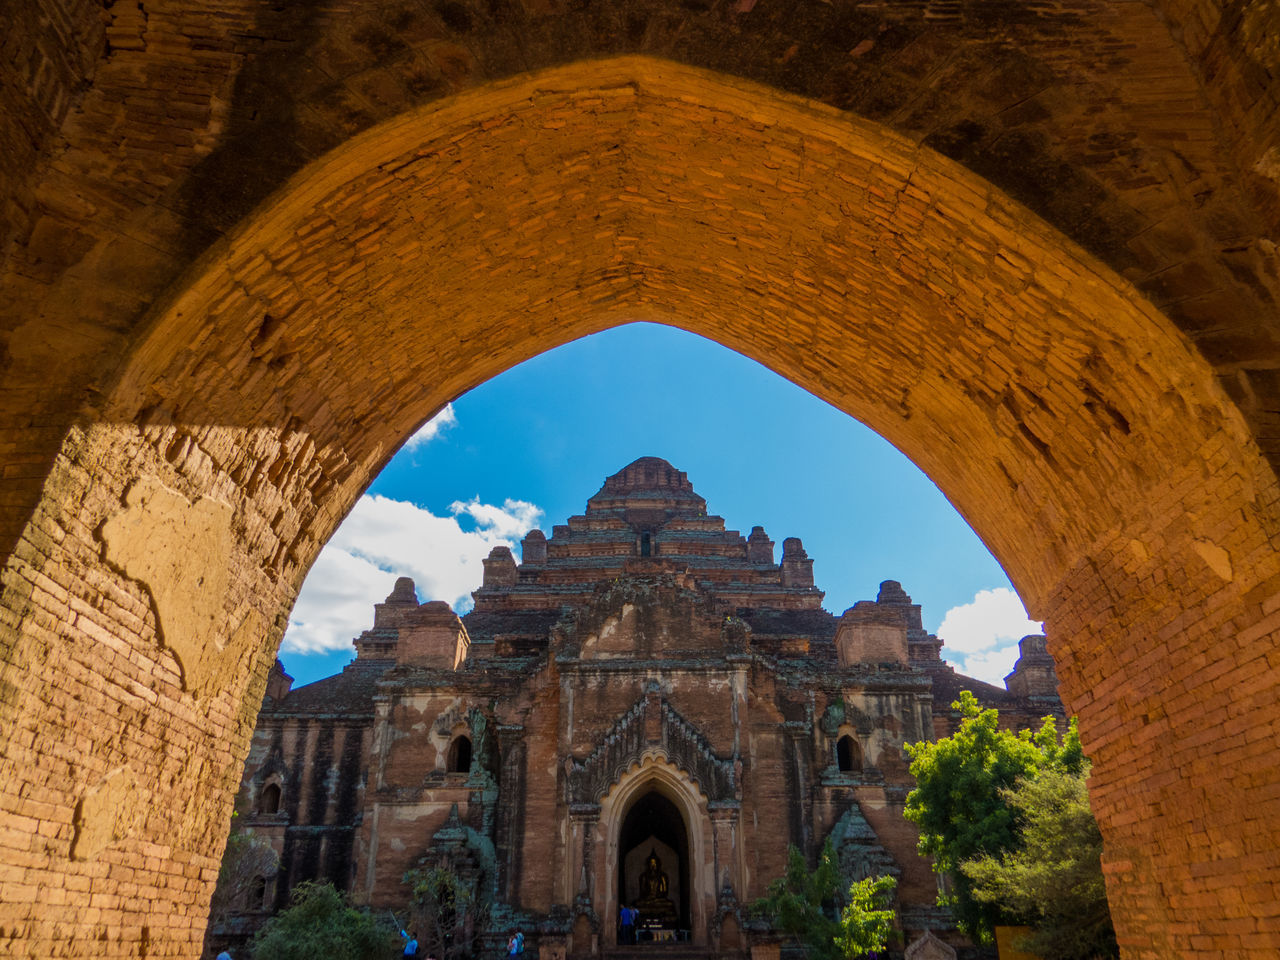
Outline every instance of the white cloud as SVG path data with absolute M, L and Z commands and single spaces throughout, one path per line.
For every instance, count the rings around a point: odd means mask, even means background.
M 496 537 L 513 540 L 520 538 L 535 526 L 543 511 L 531 503 L 506 499 L 502 507 L 481 503 L 478 497 L 468 502 L 456 501 L 449 507 L 454 516 L 469 516 L 482 528 Z
M 937 634 L 952 651 L 962 655 L 973 653 L 1004 645 L 1010 640 L 1016 641 L 1025 635 L 1041 633 L 1043 624 L 1029 620 L 1021 601 L 1013 590 L 1003 587 L 979 591 L 972 602 L 948 609 Z
M 451 403 L 445 406 L 437 415 L 426 423 L 405 442 L 403 450 L 413 451 L 429 442 L 446 430 L 457 425 L 458 420 Z
M 1029 619 L 1017 594 L 1008 587 L 978 591 L 971 603 L 960 605 L 949 610 L 937 632 L 944 643 L 943 652 L 946 659 L 955 662 L 960 673 L 1000 686 L 1004 677 L 1011 671 L 1018 654 L 1017 642 L 1025 635 L 1042 633 L 1043 625 Z
M 471 591 L 479 585 L 483 576 L 482 559 L 499 543 L 517 548 L 516 541 L 536 524 L 543 511 L 531 503 L 507 499 L 501 507 L 474 501 L 452 505 L 453 516 L 439 517 L 411 503 L 370 495 L 363 496 L 320 554 L 303 585 L 282 644 L 285 652 L 316 653 L 350 649 L 351 639 L 372 625 L 373 604 L 386 598 L 398 576 L 412 576 L 421 600 L 444 600 L 459 610 L 469 608 Z
M 999 687 L 1003 686 L 1004 678 L 1011 672 L 1019 654 L 1017 642 L 982 653 L 970 654 L 956 665 L 959 673 Z

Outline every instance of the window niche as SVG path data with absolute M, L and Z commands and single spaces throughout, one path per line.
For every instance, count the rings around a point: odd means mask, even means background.
M 460 735 L 453 740 L 449 748 L 446 763 L 446 770 L 450 773 L 469 773 L 472 759 L 472 747 L 471 740 L 466 735 Z
M 861 773 L 863 769 L 863 761 L 861 747 L 851 735 L 845 734 L 838 739 L 836 746 L 836 755 L 838 771 L 845 773 Z
M 280 812 L 282 795 L 281 787 L 278 783 L 272 782 L 263 787 L 259 797 L 258 812 L 262 815 L 274 815 Z

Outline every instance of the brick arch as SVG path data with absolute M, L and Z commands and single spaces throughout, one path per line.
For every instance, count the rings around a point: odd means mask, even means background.
M 1267 750 L 1277 723 L 1269 621 L 1277 588 L 1275 478 L 1210 368 L 1175 327 L 1127 282 L 975 174 L 877 124 L 747 83 L 663 62 L 634 58 L 579 65 L 502 83 L 400 116 L 315 162 L 196 264 L 154 309 L 113 380 L 64 442 L 39 504 L 5 570 L 4 613 L 16 636 L 5 670 L 6 758 L 18 776 L 9 809 L 32 822 L 31 840 L 10 839 L 33 905 L 5 906 L 37 953 L 74 927 L 96 956 L 179 953 L 196 945 L 232 788 L 289 602 L 318 549 L 396 445 L 446 400 L 538 351 L 606 326 L 643 318 L 676 324 L 751 355 L 880 431 L 929 472 L 1003 562 L 1036 616 L 1047 619 L 1064 689 L 1097 762 L 1094 792 L 1108 842 L 1115 912 L 1131 956 L 1269 952 L 1269 934 L 1241 932 L 1278 884 L 1265 855 L 1275 837 L 1257 822 L 1280 822 Z M 42 894 L 87 886 L 111 898 L 125 869 L 149 884 L 146 911 L 112 900 L 113 924 Z M 156 910 L 190 923 L 154 931 Z M 98 926 L 118 931 L 102 948 Z
M 198 254 L 211 250 L 251 210 L 311 161 L 356 135 L 409 110 L 530 71 L 636 52 L 716 71 L 821 102 L 883 125 L 945 154 L 1001 188 L 1132 282 L 1195 342 L 1241 409 L 1273 464 L 1280 462 L 1280 312 L 1275 247 L 1280 238 L 1280 111 L 1276 111 L 1274 5 L 1268 0 L 1125 3 L 1096 0 L 964 4 L 935 0 L 882 4 L 836 4 L 824 0 L 642 1 L 627 6 L 523 0 L 366 0 L 358 5 L 316 0 L 302 9 L 265 0 L 229 0 L 201 9 L 171 0 L 98 4 L 43 0 L 12 11 L 0 74 L 0 323 L 4 392 L 0 394 L 0 449 L 12 453 L 0 503 L 0 548 L 7 554 L 38 501 L 46 472 L 70 427 L 93 410 L 115 364 L 128 353 L 137 325 Z

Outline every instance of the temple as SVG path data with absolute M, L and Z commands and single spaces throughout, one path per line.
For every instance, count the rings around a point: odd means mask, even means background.
M 712 514 L 685 475 L 663 460 L 646 456 L 607 479 L 579 517 L 523 538 L 519 562 L 507 546 L 492 550 L 472 610 L 461 618 L 443 602 L 420 603 L 406 577 L 374 609 L 373 626 L 354 640 L 357 657 L 341 674 L 294 690 L 277 662 L 258 723 L 237 801 L 238 827 L 270 841 L 280 856 L 279 872 L 255 887 L 251 901 L 210 929 L 210 944 L 242 939 L 306 879 L 324 878 L 376 909 L 411 913 L 408 872 L 443 866 L 469 886 L 476 904 L 466 935 L 496 950 L 514 928 L 524 930 L 530 949 L 546 958 L 599 956 L 675 944 L 700 956 L 745 956 L 773 934 L 746 909 L 784 869 L 789 844 L 813 861 L 829 838 L 847 879 L 886 873 L 898 877 L 898 913 L 908 944 L 923 938 L 965 953 L 966 945 L 936 901 L 937 881 L 901 811 L 911 783 L 902 743 L 948 735 L 957 723 L 949 704 L 965 688 L 1017 726 L 1061 715 L 1053 666 L 1042 637 L 1027 637 L 1004 689 L 958 675 L 940 657 L 942 641 L 923 630 L 920 609 L 895 580 L 838 616 L 823 609 L 812 560 L 796 537 L 776 545 L 758 525 L 745 537 Z M 623 930 L 623 906 L 636 911 L 634 925 Z

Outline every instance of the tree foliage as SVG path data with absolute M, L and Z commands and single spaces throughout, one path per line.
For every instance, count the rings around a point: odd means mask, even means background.
M 897 935 L 894 925 L 895 913 L 891 905 L 896 889 L 896 879 L 891 876 L 864 878 L 853 883 L 848 890 L 848 902 L 841 913 L 839 932 L 835 939 L 835 944 L 840 955 L 848 960 L 865 957 L 882 952 Z
M 1118 948 L 1111 920 L 1101 868 L 1102 837 L 1089 807 L 1086 785 L 1088 764 L 1078 773 L 1047 767 L 1037 777 L 1025 778 L 1004 794 L 1020 821 L 1020 846 L 999 856 L 985 855 L 961 863 L 961 871 L 971 880 L 973 896 L 981 902 L 1002 904 L 1027 918 L 1034 930 L 1024 948 L 1047 960 L 1088 960 L 1119 957 Z
M 840 928 L 834 918 L 843 907 L 839 872 L 833 845 L 828 841 L 821 852 L 816 870 L 810 871 L 801 852 L 794 846 L 789 846 L 786 871 L 783 876 L 774 880 L 767 889 L 766 896 L 756 901 L 753 908 L 756 913 L 770 918 L 775 928 L 793 938 L 804 947 L 811 960 L 841 960 L 835 941 Z
M 412 869 L 403 876 L 412 893 L 412 925 L 417 932 L 424 955 L 442 960 L 452 960 L 471 955 L 475 932 L 485 926 L 482 905 L 473 886 L 446 866 Z
M 331 884 L 307 882 L 294 887 L 291 898 L 292 905 L 267 922 L 255 937 L 253 951 L 254 960 L 313 960 L 318 957 L 340 957 L 344 960 L 386 960 L 394 946 L 391 931 L 379 925 L 369 913 L 351 907 L 343 896 Z
M 1039 732 L 1000 730 L 997 710 L 983 708 L 968 690 L 951 706 L 961 712 L 961 724 L 955 735 L 940 740 L 906 745 L 917 786 L 908 796 L 904 814 L 920 828 L 920 851 L 933 858 L 936 870 L 949 876 L 953 889 L 939 900 L 951 906 L 961 929 L 979 942 L 991 943 L 995 924 L 1020 923 L 1027 917 L 1005 903 L 980 900 L 973 895 L 973 881 L 959 868 L 962 863 L 985 855 L 998 856 L 1020 845 L 1016 811 L 1005 794 L 1022 778 L 1033 777 L 1044 767 L 1079 773 L 1085 762 L 1074 720 L 1060 742 L 1052 718 L 1046 718 Z
M 816 869 L 810 871 L 803 856 L 795 846 L 789 846 L 786 872 L 769 885 L 766 896 L 752 904 L 753 913 L 769 917 L 775 927 L 801 944 L 810 960 L 852 960 L 884 949 L 893 933 L 894 911 L 887 906 L 897 885 L 893 877 L 870 878 L 856 882 L 845 892 L 832 843 L 828 841 L 823 847 Z

